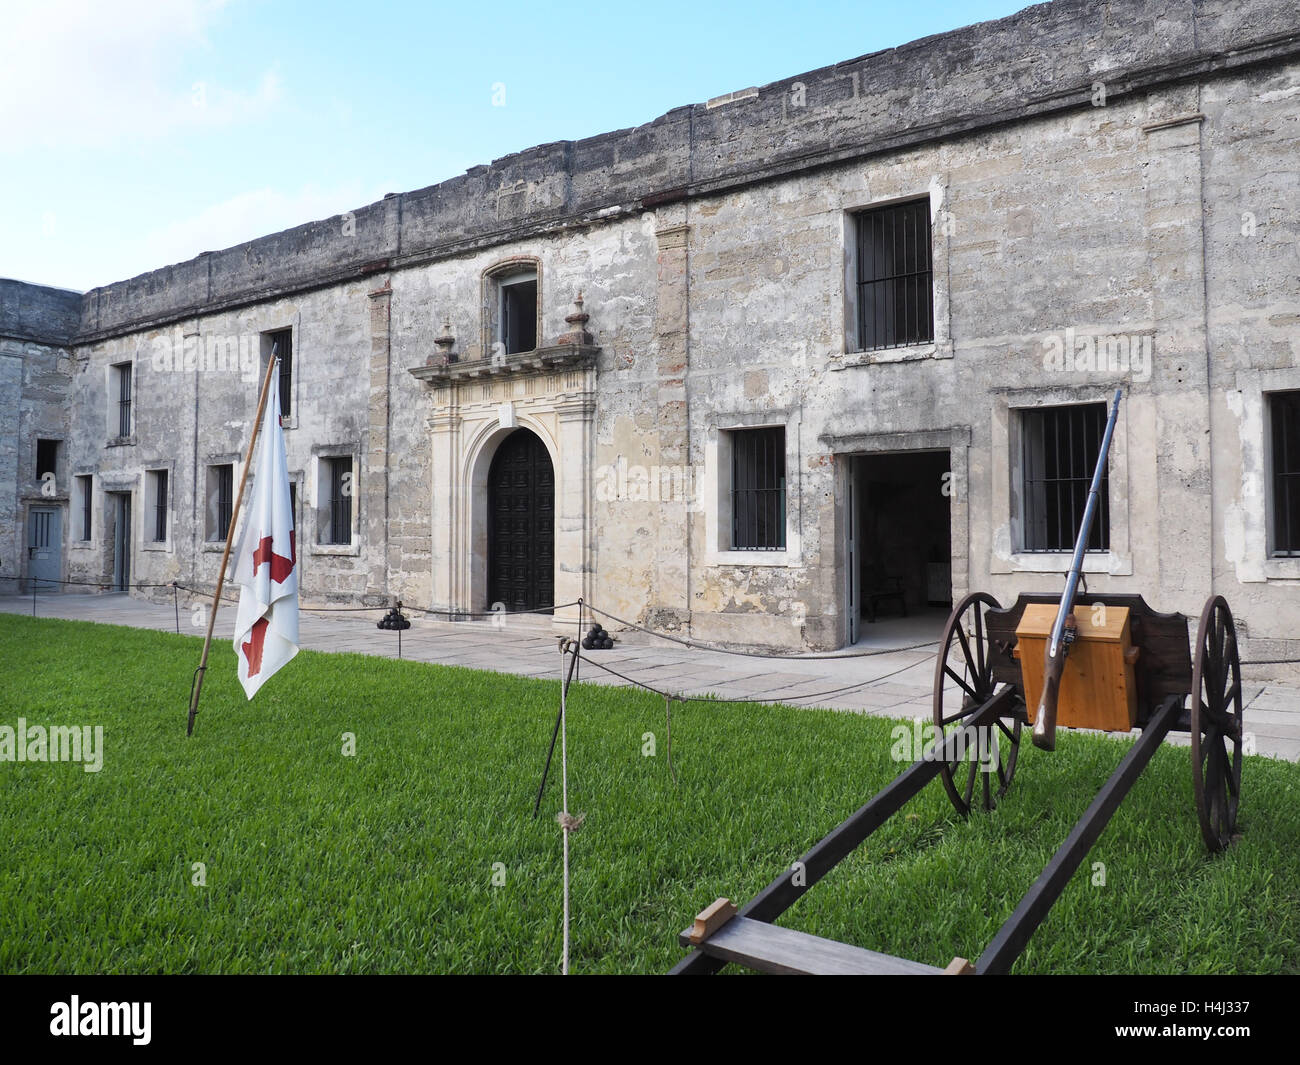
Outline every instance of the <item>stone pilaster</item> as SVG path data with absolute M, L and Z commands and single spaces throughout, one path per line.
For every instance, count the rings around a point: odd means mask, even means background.
M 654 585 L 648 619 L 652 626 L 678 630 L 689 624 L 689 506 L 698 480 L 691 475 L 686 377 L 689 366 L 689 226 L 684 223 L 665 225 L 655 231 L 658 245 L 656 304 L 656 329 L 658 345 L 657 382 L 657 434 L 661 484 L 680 485 L 680 490 L 660 498 Z
M 371 344 L 369 367 L 368 418 L 364 472 L 360 478 L 359 495 L 366 502 L 361 515 L 362 557 L 367 576 L 367 592 L 386 591 L 389 571 L 388 546 L 388 466 L 390 451 L 390 331 L 392 288 L 387 279 L 381 287 L 369 293 L 369 313 Z
M 465 517 L 466 489 L 461 476 L 461 419 L 454 402 L 455 390 L 447 388 L 434 400 L 438 407 L 428 423 L 431 435 L 431 524 L 432 608 L 449 611 L 471 609 L 468 588 L 462 578 L 468 567 L 457 562 L 466 550 L 460 534 Z
M 590 601 L 592 596 L 591 517 L 589 507 L 592 479 L 591 461 L 595 404 L 594 391 L 571 392 L 556 402 L 558 450 L 560 467 L 556 472 L 555 543 L 556 569 L 554 580 L 555 603 L 568 603 L 580 598 Z M 554 620 L 558 626 L 577 619 L 579 609 L 572 607 L 555 611 Z
M 1148 162 L 1145 184 L 1145 205 L 1154 335 L 1152 388 L 1147 396 L 1132 396 L 1135 413 L 1146 403 L 1154 407 L 1156 450 L 1154 488 L 1159 494 L 1156 542 L 1161 544 L 1159 586 L 1177 599 L 1164 609 L 1180 609 L 1195 616 L 1212 589 L 1213 527 L 1210 486 L 1212 482 L 1207 336 L 1206 332 L 1201 125 L 1198 86 L 1188 84 L 1152 94 L 1145 131 Z

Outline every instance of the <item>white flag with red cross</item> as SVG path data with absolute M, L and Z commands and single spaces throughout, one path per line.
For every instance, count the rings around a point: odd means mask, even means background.
M 239 678 L 250 700 L 263 683 L 298 653 L 299 621 L 296 545 L 284 438 L 280 423 L 279 374 L 273 372 L 262 429 L 252 494 L 235 555 L 234 582 L 241 586 L 234 640 L 238 663 Z

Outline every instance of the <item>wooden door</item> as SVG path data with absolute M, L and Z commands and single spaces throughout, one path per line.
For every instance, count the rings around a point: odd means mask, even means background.
M 37 582 L 38 590 L 45 592 L 55 592 L 61 590 L 57 583 L 61 578 L 61 510 L 56 508 L 33 508 L 28 513 L 28 537 L 29 577 Z
M 539 437 L 526 429 L 517 429 L 499 446 L 488 473 L 488 609 L 501 602 L 508 611 L 529 610 L 553 607 L 554 569 L 554 472 L 549 454 Z

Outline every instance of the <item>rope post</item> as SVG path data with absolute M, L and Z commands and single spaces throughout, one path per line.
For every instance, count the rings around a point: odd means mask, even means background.
M 555 722 L 542 777 L 535 802 L 533 817 L 537 817 L 547 781 L 549 770 L 561 724 L 561 713 L 557 713 Z M 572 658 L 569 665 L 568 677 L 562 680 L 562 695 L 573 678 L 579 655 L 580 644 L 574 644 L 572 650 Z M 565 641 L 562 637 L 560 641 L 561 653 L 565 651 Z
M 180 634 L 179 619 L 178 589 L 177 582 L 173 581 L 172 584 L 174 596 L 175 620 L 175 628 L 176 634 Z
M 566 717 L 567 683 L 563 683 L 561 690 L 561 705 L 560 710 L 561 732 L 562 806 L 563 862 L 563 934 L 562 975 L 569 975 L 570 926 L 570 892 L 569 847 L 570 824 L 567 799 L 567 722 Z M 561 660 L 563 673 L 563 646 L 561 646 Z
M 673 782 L 677 786 L 678 780 L 672 759 L 671 716 L 671 709 L 673 700 L 673 696 L 670 694 L 665 696 L 666 720 L 666 744 L 667 762 Z
M 34 619 L 36 616 L 36 590 L 37 582 L 35 578 L 32 579 L 32 615 Z

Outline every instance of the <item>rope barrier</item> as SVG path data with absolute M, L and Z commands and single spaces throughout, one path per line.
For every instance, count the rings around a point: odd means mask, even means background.
M 936 647 L 939 641 L 926 641 L 895 647 L 856 652 L 805 653 L 756 652 L 716 645 L 653 630 L 615 615 L 581 599 L 538 608 L 477 611 L 406 607 L 413 612 L 426 616 L 462 619 L 551 614 L 577 605 L 579 641 L 587 610 L 629 629 L 691 649 L 748 658 L 771 660 L 816 661 L 871 657 Z M 164 583 L 131 582 L 128 589 L 115 589 L 113 580 L 91 581 L 11 576 L 0 579 L 32 582 L 34 596 L 38 585 L 50 584 L 120 590 L 174 589 L 209 598 L 212 591 L 175 581 Z M 299 606 L 303 611 L 314 613 L 340 612 L 361 613 L 390 610 L 397 597 L 385 593 L 385 603 L 365 606 Z M 1300 663 L 1298 657 L 1260 660 L 1242 660 L 1240 666 L 1253 666 Z M 238 603 L 238 597 L 222 594 L 221 602 Z M 728 701 L 738 702 L 759 701 L 750 699 L 733 699 Z
M 34 589 L 42 585 L 53 585 L 89 587 L 124 591 L 154 589 L 182 590 L 206 598 L 212 598 L 212 590 L 173 581 L 165 583 L 128 582 L 128 588 L 117 588 L 114 580 L 78 580 L 23 576 L 0 576 L 0 580 L 31 583 Z M 532 614 L 547 614 L 581 604 L 581 599 L 550 606 L 517 610 L 465 611 L 416 608 L 406 606 L 417 613 L 458 618 L 486 618 Z M 385 594 L 385 603 L 365 606 L 301 606 L 302 610 L 314 612 L 353 612 L 388 611 L 397 600 L 396 596 Z M 238 602 L 238 597 L 223 594 L 220 601 L 234 603 Z
M 586 608 L 628 628 L 696 650 L 704 650 L 737 656 L 778 660 L 793 660 L 808 661 L 868 657 L 934 646 L 940 641 L 935 640 L 899 647 L 852 653 L 778 653 L 745 651 L 705 643 L 654 631 L 619 617 L 588 603 Z
M 4 576 L 0 579 L 15 581 L 30 581 L 34 586 L 51 584 L 76 586 L 93 587 L 125 591 L 155 588 L 173 588 L 174 582 L 164 584 L 144 583 L 129 583 L 129 588 L 117 588 L 115 580 L 111 579 L 94 581 L 62 580 L 42 577 L 22 576 Z
M 595 659 L 586 659 L 592 666 L 621 679 L 631 685 L 645 690 L 664 698 L 674 695 L 681 701 L 686 701 L 686 697 L 678 693 L 670 693 L 630 677 Z M 580 652 L 577 654 L 581 657 Z
M 762 660 L 823 661 L 871 657 L 938 647 L 938 640 L 861 652 L 807 653 L 783 653 L 750 651 L 711 644 L 656 631 L 613 614 L 581 599 L 538 608 L 473 611 L 406 607 L 413 612 L 428 617 L 444 617 L 457 620 L 551 614 L 577 605 L 579 643 L 587 611 L 632 630 L 694 650 Z M 781 698 L 780 702 L 793 703 L 850 692 L 866 687 L 933 660 L 931 654 L 890 673 L 860 683 L 816 693 Z M 113 581 L 86 581 L 13 576 L 2 579 L 32 582 L 33 616 L 37 589 L 42 584 L 110 589 Z M 385 594 L 386 603 L 363 606 L 299 606 L 306 613 L 365 613 L 390 610 L 397 597 Z M 173 581 L 166 583 L 131 582 L 127 590 L 172 589 L 174 594 L 181 591 L 208 599 L 213 594 L 205 589 Z M 603 670 L 633 685 L 667 698 L 670 694 L 588 659 Z M 1259 660 L 1242 660 L 1241 666 L 1256 666 L 1300 663 L 1300 657 Z M 728 698 L 727 702 L 746 703 L 768 702 L 784 688 L 771 693 L 755 696 Z M 680 702 L 701 701 L 701 697 L 672 693 L 671 697 Z M 222 594 L 221 602 L 237 603 L 239 597 Z M 179 601 L 175 599 L 176 629 L 179 633 Z
M 931 664 L 933 656 L 920 660 L 880 676 L 834 689 L 794 696 L 779 697 L 784 688 L 752 696 L 719 698 L 712 695 L 688 695 L 683 692 L 669 692 L 630 677 L 595 659 L 585 658 L 591 665 L 630 684 L 666 699 L 672 698 L 681 703 L 695 702 L 704 703 L 715 702 L 761 704 L 776 702 L 791 703 L 842 694 L 869 687 L 918 666 Z
M 433 608 L 428 609 L 404 605 L 404 609 L 423 615 L 447 616 L 456 618 L 514 616 L 529 614 L 546 614 L 580 604 L 580 599 L 570 602 L 544 607 L 516 610 L 484 611 L 486 612 L 441 610 Z M 389 611 L 397 600 L 397 596 L 385 595 L 389 601 L 382 604 L 355 607 L 335 606 L 313 606 L 300 603 L 300 609 L 305 612 L 360 612 Z M 175 582 L 174 586 L 195 595 L 211 598 L 212 591 Z M 221 596 L 223 602 L 238 603 L 238 596 Z M 174 587 L 170 584 L 152 587 Z
M 801 662 L 816 662 L 831 658 L 869 658 L 877 654 L 894 654 L 902 650 L 916 650 L 920 648 L 934 648 L 940 644 L 938 640 L 927 640 L 919 644 L 908 644 L 899 648 L 882 648 L 878 650 L 846 654 L 841 651 L 831 654 L 806 654 L 796 650 L 791 654 L 776 654 L 769 651 L 749 651 L 708 644 L 678 636 L 672 636 L 665 632 L 658 632 L 621 618 L 597 606 L 592 606 L 588 602 L 588 610 L 627 627 L 662 640 L 668 640 L 692 650 L 710 650 L 720 654 L 734 654 L 741 658 L 797 659 Z

